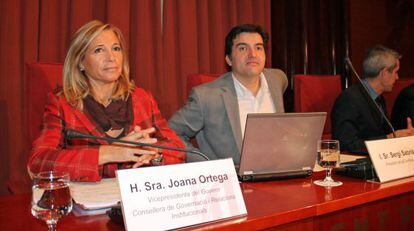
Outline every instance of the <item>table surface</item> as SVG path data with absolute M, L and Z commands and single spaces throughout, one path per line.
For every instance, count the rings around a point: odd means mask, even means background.
M 251 183 L 242 183 L 241 187 L 248 214 L 244 217 L 198 226 L 191 228 L 228 230 L 238 228 L 254 227 L 254 229 L 263 229 L 326 214 L 355 206 L 414 191 L 414 177 L 411 177 L 380 184 L 342 176 L 334 175 L 334 179 L 342 181 L 343 185 L 338 187 L 328 188 L 315 185 L 313 181 L 324 177 L 323 172 L 319 172 L 310 177 L 285 180 Z M 0 230 L 46 230 L 45 224 L 33 217 L 30 212 L 30 194 L 23 194 L 0 197 Z M 105 215 L 100 215 L 80 217 L 75 217 L 72 213 L 58 221 L 58 230 L 124 230 L 123 226 L 114 223 Z

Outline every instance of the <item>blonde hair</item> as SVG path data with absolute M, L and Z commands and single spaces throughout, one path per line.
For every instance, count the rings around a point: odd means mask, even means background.
M 73 36 L 71 42 L 63 67 L 63 93 L 69 104 L 80 107 L 82 104 L 82 99 L 86 97 L 90 93 L 93 97 L 93 92 L 89 83 L 88 77 L 81 72 L 80 65 L 91 42 L 102 32 L 106 30 L 112 30 L 118 39 L 121 47 L 123 57 L 123 61 L 121 74 L 116 83 L 113 92 L 112 99 L 126 99 L 134 88 L 134 84 L 129 78 L 129 65 L 125 42 L 121 31 L 116 27 L 110 24 L 105 24 L 98 20 L 94 20 L 81 27 Z

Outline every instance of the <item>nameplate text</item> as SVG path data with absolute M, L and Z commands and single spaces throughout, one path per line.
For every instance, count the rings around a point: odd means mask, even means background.
M 117 176 L 121 195 L 125 226 L 127 230 L 143 229 L 160 230 L 173 229 L 232 217 L 241 216 L 247 213 L 232 159 L 219 160 L 191 163 L 122 170 L 117 170 Z

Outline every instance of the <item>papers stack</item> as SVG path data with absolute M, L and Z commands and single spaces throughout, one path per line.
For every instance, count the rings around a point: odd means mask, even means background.
M 113 206 L 115 206 L 121 199 L 118 184 L 116 178 L 106 178 L 108 179 L 103 179 L 99 182 L 71 182 L 70 187 L 72 197 L 75 203 L 73 209 L 74 214 L 77 216 L 103 214 Z

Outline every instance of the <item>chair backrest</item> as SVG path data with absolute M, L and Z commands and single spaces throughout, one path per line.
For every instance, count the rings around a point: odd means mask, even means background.
M 296 112 L 327 112 L 327 116 L 323 134 L 323 138 L 331 138 L 331 122 L 330 118 L 331 110 L 335 101 L 337 97 L 341 92 L 341 79 L 339 75 L 301 75 L 299 74 L 294 76 L 294 108 Z
M 414 83 L 414 78 L 401 78 L 395 82 L 393 89 L 391 92 L 388 92 L 383 94 L 386 102 L 386 107 L 389 118 L 391 117 L 392 109 L 394 105 L 395 101 L 402 89 L 403 89 Z
M 41 130 L 42 126 L 42 120 L 46 102 L 47 94 L 54 89 L 59 85 L 62 86 L 62 72 L 63 66 L 59 63 L 32 62 L 26 64 L 25 93 L 24 97 L 25 103 L 25 113 L 27 125 L 27 135 L 29 146 L 39 134 Z
M 187 76 L 186 91 L 187 93 L 187 97 L 193 87 L 200 85 L 204 83 L 210 82 L 216 79 L 221 75 L 219 74 L 191 74 Z
M 187 98 L 192 88 L 195 87 L 204 83 L 210 82 L 216 79 L 221 75 L 219 74 L 190 74 L 187 76 L 186 91 L 186 96 Z M 202 160 L 202 159 L 197 156 L 193 155 L 187 155 L 186 163 L 187 162 L 196 162 Z M 195 139 L 191 139 L 190 142 L 192 143 L 194 147 L 198 147 L 198 145 Z

